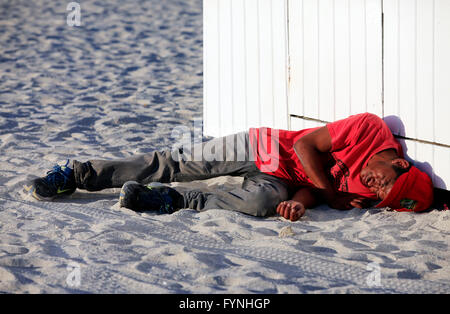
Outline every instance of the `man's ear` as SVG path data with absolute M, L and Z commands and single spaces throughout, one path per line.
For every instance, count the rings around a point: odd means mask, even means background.
M 406 160 L 402 158 L 397 158 L 392 160 L 392 164 L 398 167 L 403 169 L 407 169 L 410 165 L 410 163 Z

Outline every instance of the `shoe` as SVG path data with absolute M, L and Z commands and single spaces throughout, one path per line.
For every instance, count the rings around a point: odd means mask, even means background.
M 73 193 L 76 189 L 75 178 L 74 180 L 73 169 L 68 167 L 69 161 L 68 159 L 67 162 L 64 166 L 55 165 L 52 170 L 48 171 L 45 177 L 38 178 L 31 181 L 26 185 L 24 187 L 25 192 L 30 195 L 39 200 L 43 200 L 48 201 L 53 199 L 57 197 L 69 195 Z
M 134 181 L 128 181 L 123 186 L 120 193 L 119 201 L 120 207 L 124 207 L 136 211 L 156 211 L 162 214 L 171 214 L 184 206 L 184 200 L 182 195 L 174 189 L 166 186 L 159 186 L 153 187 L 149 185 L 145 186 Z

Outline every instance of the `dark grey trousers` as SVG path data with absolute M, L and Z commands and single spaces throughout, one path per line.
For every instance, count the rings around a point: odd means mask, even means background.
M 235 134 L 218 138 L 188 147 L 184 146 L 181 148 L 159 152 L 154 152 L 120 160 L 92 160 L 85 162 L 73 161 L 73 165 L 76 183 L 78 188 L 96 191 L 107 188 L 115 188 L 120 187 L 127 181 L 135 181 L 145 184 L 152 182 L 184 182 L 207 179 L 225 175 L 234 176 L 244 176 L 242 187 L 229 191 L 203 192 L 199 190 L 179 191 L 183 196 L 185 208 L 200 210 L 213 209 L 222 209 L 233 210 L 256 216 L 269 216 L 275 214 L 277 205 L 282 201 L 287 200 L 291 191 L 287 183 L 277 177 L 263 173 L 256 167 L 250 146 L 248 132 L 242 132 Z

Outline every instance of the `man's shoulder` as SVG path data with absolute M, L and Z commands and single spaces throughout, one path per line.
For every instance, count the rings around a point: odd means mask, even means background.
M 365 112 L 365 113 L 356 114 L 349 117 L 347 120 L 353 124 L 356 124 L 364 128 L 369 126 L 374 127 L 384 127 L 385 123 L 382 119 L 382 118 L 375 114 L 369 112 Z
M 383 121 L 379 116 L 373 113 L 368 112 L 364 112 L 364 113 L 355 114 L 350 116 L 349 119 L 360 120 L 365 120 L 363 119 L 378 121 Z
M 378 116 L 378 115 L 371 113 L 367 112 L 363 114 L 362 114 L 367 120 L 374 121 L 378 123 L 384 123 L 384 122 L 381 117 Z

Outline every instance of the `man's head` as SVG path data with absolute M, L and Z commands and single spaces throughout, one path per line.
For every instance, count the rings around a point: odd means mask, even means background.
M 377 160 L 370 163 L 361 171 L 360 176 L 361 181 L 372 193 L 376 194 L 379 199 L 384 200 L 390 192 L 394 185 L 398 177 L 409 170 L 411 166 L 405 159 L 400 158 L 396 158 L 391 160 Z
M 427 174 L 421 171 L 402 158 L 395 158 L 390 160 L 377 160 L 367 165 L 360 173 L 361 182 L 372 192 L 376 194 L 378 198 L 382 200 L 376 207 L 389 207 L 399 211 L 419 211 L 427 209 L 431 204 L 433 200 L 433 185 L 431 180 Z

